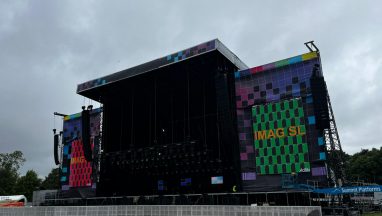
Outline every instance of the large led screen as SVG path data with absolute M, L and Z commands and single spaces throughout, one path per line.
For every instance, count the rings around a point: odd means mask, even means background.
M 62 190 L 69 190 L 70 188 L 83 187 L 91 187 L 95 188 L 95 172 L 92 170 L 96 170 L 97 162 L 97 158 L 93 158 L 93 162 L 86 161 L 83 150 L 82 141 L 82 135 L 81 112 L 76 114 L 70 115 L 64 117 L 63 128 L 63 139 L 62 164 L 60 174 L 60 182 Z M 90 112 L 90 132 L 93 155 L 97 155 L 99 150 L 98 141 L 100 133 L 100 127 L 101 109 L 95 109 Z
M 240 147 L 240 155 L 243 191 L 264 191 L 281 190 L 282 175 L 289 175 L 294 172 L 298 175 L 302 182 L 306 182 L 306 178 L 316 181 L 325 182 L 327 172 L 325 163 L 326 159 L 325 145 L 323 131 L 318 129 L 316 124 L 319 120 L 314 111 L 315 103 L 312 94 L 311 78 L 315 67 L 321 64 L 318 53 L 312 52 L 241 71 L 235 72 L 235 85 L 238 135 Z M 291 117 L 287 117 L 287 109 L 281 107 L 284 102 L 292 100 L 299 98 L 297 110 L 304 110 Z M 301 136 L 287 136 L 289 126 L 299 126 L 295 123 L 304 125 L 305 130 L 299 130 L 307 135 Z M 252 108 L 263 105 L 264 119 L 256 119 L 257 113 L 252 114 Z M 255 135 L 257 131 L 265 131 L 269 134 L 260 133 L 260 138 L 266 135 L 265 139 L 255 141 Z M 284 138 L 275 138 L 280 133 L 284 133 Z M 267 110 L 268 103 L 271 107 L 272 111 Z M 296 116 L 303 115 L 302 120 Z M 279 128 L 279 127 L 284 128 L 282 132 Z M 277 122 L 282 123 L 280 127 Z M 280 110 L 275 109 L 280 106 Z
M 69 186 L 71 187 L 75 187 L 92 186 L 92 163 L 87 161 L 86 160 L 84 154 L 82 140 L 74 140 L 71 144 L 71 150 L 70 169 Z M 92 150 L 94 146 L 93 142 L 92 141 Z
M 255 105 L 252 108 L 254 143 L 256 162 L 256 170 L 258 175 L 304 172 L 310 172 L 310 167 L 308 151 L 308 145 L 306 139 L 306 133 L 304 113 L 301 98 L 286 100 L 279 102 L 262 105 Z

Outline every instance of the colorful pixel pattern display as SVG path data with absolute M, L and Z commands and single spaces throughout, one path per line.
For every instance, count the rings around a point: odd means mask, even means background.
M 96 165 L 91 162 L 87 162 L 84 158 L 84 153 L 83 153 L 81 137 L 82 133 L 81 113 L 75 113 L 77 114 L 69 115 L 64 117 L 63 130 L 63 143 L 64 141 L 62 160 L 62 165 L 60 173 L 60 182 L 62 190 L 68 190 L 75 187 L 95 187 L 95 182 L 91 179 L 94 179 L 93 175 L 94 175 L 93 171 Z M 90 133 L 93 152 L 98 150 L 94 147 L 94 142 L 100 134 L 100 129 L 101 109 L 95 109 L 90 112 Z M 97 152 L 93 153 L 97 155 Z
M 271 63 L 265 65 L 259 66 L 245 70 L 239 71 L 235 73 L 235 78 L 238 78 L 265 71 L 280 68 L 286 66 L 287 66 L 317 58 L 318 54 L 315 52 L 311 52 L 305 54 L 286 59 Z
M 249 189 L 258 181 L 265 181 L 262 179 L 259 180 L 259 176 L 265 176 L 257 172 L 256 153 L 254 142 L 252 109 L 252 105 L 278 102 L 298 97 L 301 98 L 305 115 L 306 141 L 309 151 L 309 156 L 312 176 L 322 176 L 326 175 L 325 162 L 326 158 L 323 134 L 316 129 L 315 123 L 314 108 L 310 80 L 314 65 L 321 63 L 317 53 L 312 52 L 272 63 L 236 72 L 235 73 L 235 82 L 237 122 L 240 148 L 240 156 L 242 172 L 243 187 Z
M 269 102 L 307 95 L 310 91 L 310 79 L 312 72 L 312 68 L 314 64 L 319 63 L 318 61 L 307 61 L 314 57 L 317 59 L 317 55 L 313 53 L 311 54 L 304 54 L 299 57 L 295 57 L 285 60 L 279 62 L 297 62 L 297 60 L 295 59 L 306 60 L 305 62 L 300 62 L 289 65 L 273 63 L 263 66 L 256 67 L 251 69 L 240 71 L 235 73 L 236 81 L 236 102 L 237 108 L 244 108 L 260 102 Z M 269 71 L 265 71 L 266 68 Z
M 298 99 L 286 100 L 280 102 L 263 105 L 257 105 L 252 107 L 253 127 L 254 141 L 256 161 L 256 167 L 257 173 L 261 175 L 268 174 L 277 174 L 297 172 L 310 172 L 310 167 L 308 151 L 308 146 L 306 140 L 306 133 L 304 113 L 301 98 Z

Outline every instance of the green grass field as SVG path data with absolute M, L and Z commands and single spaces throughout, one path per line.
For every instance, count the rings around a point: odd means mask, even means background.
M 377 212 L 375 213 L 368 213 L 362 215 L 369 216 L 382 216 L 382 212 Z

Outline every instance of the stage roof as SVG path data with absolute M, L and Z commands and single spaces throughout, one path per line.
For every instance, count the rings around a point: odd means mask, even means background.
M 237 79 L 261 72 L 264 72 L 270 70 L 275 69 L 286 66 L 317 58 L 319 57 L 319 53 L 314 51 L 315 52 L 311 52 L 296 56 L 278 61 L 263 65 L 239 71 L 235 72 L 235 78 Z
M 113 83 L 119 82 L 126 79 L 158 69 L 172 65 L 186 60 L 197 56 L 201 56 L 211 52 L 217 52 L 221 54 L 233 64 L 240 70 L 248 69 L 248 66 L 246 65 L 232 52 L 221 42 L 217 39 L 212 40 L 192 47 L 148 62 L 137 66 L 120 71 L 115 73 L 82 83 L 77 86 L 77 93 L 81 95 L 89 97 L 91 94 L 91 92 L 103 86 L 109 85 Z

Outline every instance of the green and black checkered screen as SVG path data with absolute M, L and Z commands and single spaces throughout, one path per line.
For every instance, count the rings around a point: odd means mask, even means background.
M 257 173 L 261 175 L 300 172 L 310 172 L 310 165 L 308 155 L 308 145 L 306 139 L 306 133 L 304 113 L 301 97 L 300 98 L 261 105 L 256 105 L 252 107 L 254 142 L 256 161 L 256 165 Z

